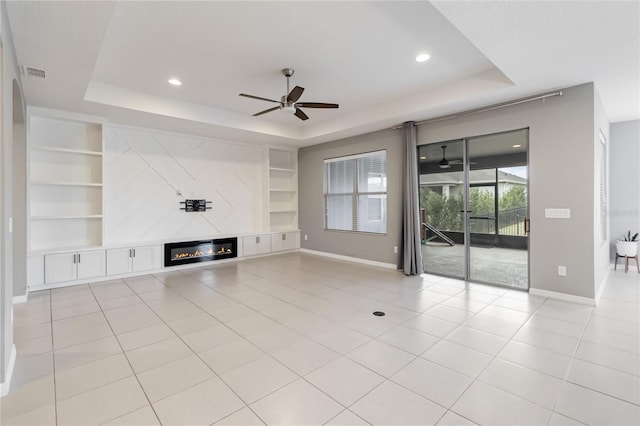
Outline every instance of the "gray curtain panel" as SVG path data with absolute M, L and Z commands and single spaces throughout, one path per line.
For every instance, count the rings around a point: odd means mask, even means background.
M 423 272 L 420 232 L 418 178 L 417 151 L 416 140 L 417 142 L 417 131 L 415 122 L 404 122 L 403 127 L 403 232 L 403 267 L 405 275 L 416 275 Z

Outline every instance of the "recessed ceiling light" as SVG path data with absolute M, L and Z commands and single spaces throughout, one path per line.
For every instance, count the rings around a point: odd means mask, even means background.
M 172 78 L 168 80 L 168 83 L 174 86 L 181 86 L 182 84 L 183 83 L 179 80 L 180 79 Z
M 511 146 L 514 148 L 519 148 L 523 145 L 519 144 L 515 144 Z
M 424 156 L 421 156 L 420 159 L 422 160 L 424 160 L 428 157 Z
M 430 59 L 430 55 L 424 53 L 422 54 L 418 54 L 420 55 L 416 56 L 416 61 L 419 62 L 425 62 Z

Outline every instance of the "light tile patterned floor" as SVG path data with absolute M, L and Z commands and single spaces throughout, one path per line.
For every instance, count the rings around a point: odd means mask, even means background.
M 530 296 L 524 292 L 469 283 L 435 276 L 406 277 L 402 273 L 296 253 L 32 293 L 27 304 L 15 305 L 15 338 L 18 355 L 10 394 L 1 400 L 2 425 L 156 425 L 259 425 L 263 424 L 316 425 L 472 425 L 636 425 L 640 423 L 640 281 L 636 273 L 612 272 L 598 308 Z M 372 311 L 386 311 L 385 317 L 373 317 Z

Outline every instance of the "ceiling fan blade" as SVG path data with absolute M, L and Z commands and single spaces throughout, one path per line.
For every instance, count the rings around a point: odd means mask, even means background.
M 297 104 L 299 107 L 312 108 L 339 108 L 339 104 L 330 103 L 310 102 L 302 102 Z
M 301 96 L 305 89 L 299 86 L 295 86 L 288 95 L 287 98 L 287 102 L 296 102 Z
M 278 103 L 280 103 L 280 101 L 278 101 L 266 98 L 256 96 L 242 93 L 238 95 L 241 96 L 254 99 L 266 101 Z
M 296 116 L 302 120 L 307 120 L 309 117 L 300 109 L 296 107 L 296 109 L 295 116 Z
M 280 109 L 280 106 L 276 106 L 278 107 L 275 107 L 259 112 L 255 114 L 253 114 L 253 116 L 257 116 L 270 112 Z

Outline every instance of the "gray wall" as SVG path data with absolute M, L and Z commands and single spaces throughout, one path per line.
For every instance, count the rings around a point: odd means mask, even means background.
M 594 127 L 594 87 L 592 83 L 563 90 L 564 96 L 549 98 L 545 101 L 536 101 L 465 117 L 418 126 L 419 143 L 432 143 L 529 127 L 529 169 L 530 185 L 529 190 L 531 223 L 530 246 L 530 288 L 544 290 L 591 298 L 595 297 L 594 264 L 594 207 L 595 203 L 594 172 Z M 571 219 L 544 219 L 544 208 L 571 208 Z M 560 277 L 557 273 L 558 264 L 567 266 L 567 277 Z
M 610 241 L 609 250 L 611 263 L 615 258 L 615 241 L 628 231 L 640 232 L 640 120 L 612 123 L 610 129 L 610 196 L 609 200 L 610 220 Z
M 22 101 L 18 84 L 14 81 L 12 90 L 15 98 L 13 108 L 13 188 L 13 297 L 26 296 L 26 276 L 27 230 L 27 181 L 26 166 L 27 162 L 26 131 Z
M 393 246 L 401 247 L 401 178 L 402 130 L 384 130 L 376 132 L 300 149 L 298 153 L 299 187 L 299 221 L 301 232 L 301 248 L 398 265 L 399 255 L 393 253 Z M 388 212 L 387 235 L 382 235 L 324 230 L 324 159 L 374 151 L 387 149 Z M 304 240 L 304 235 L 308 235 L 308 241 Z

